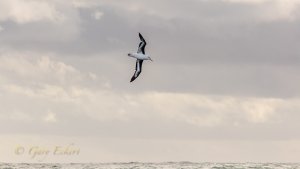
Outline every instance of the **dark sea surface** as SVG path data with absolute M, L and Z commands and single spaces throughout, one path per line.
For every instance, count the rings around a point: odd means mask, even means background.
M 133 162 L 131 163 L 98 163 L 100 164 L 94 163 L 85 163 L 57 164 L 53 163 L 49 164 L 33 164 L 21 163 L 17 164 L 5 163 L 0 163 L 0 169 L 300 169 L 300 164 L 292 163 L 197 163 L 183 162 L 175 163 L 177 162 L 157 163 L 137 163 Z

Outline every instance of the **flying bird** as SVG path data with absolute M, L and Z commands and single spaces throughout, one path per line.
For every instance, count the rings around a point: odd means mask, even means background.
M 135 72 L 130 81 L 131 82 L 133 81 L 138 77 L 142 70 L 142 65 L 144 60 L 149 60 L 153 61 L 150 57 L 150 56 L 145 54 L 145 47 L 147 43 L 146 42 L 142 35 L 139 32 L 139 37 L 141 41 L 139 44 L 139 45 L 138 49 L 136 53 L 129 53 L 128 56 L 131 57 L 136 58 L 136 61 Z

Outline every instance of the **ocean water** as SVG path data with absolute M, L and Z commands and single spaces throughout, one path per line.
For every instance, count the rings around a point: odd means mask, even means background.
M 300 164 L 292 163 L 199 163 L 181 162 L 177 163 L 173 162 L 163 163 L 137 163 L 133 162 L 131 163 L 102 163 L 98 164 L 94 163 L 88 163 L 80 164 L 82 163 L 62 164 L 34 164 L 20 163 L 20 164 L 2 163 L 0 165 L 0 169 L 300 169 Z

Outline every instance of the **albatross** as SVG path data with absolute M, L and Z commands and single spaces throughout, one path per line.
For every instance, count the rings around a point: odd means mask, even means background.
M 139 33 L 139 37 L 141 42 L 140 41 L 138 49 L 136 53 L 129 53 L 128 56 L 131 57 L 136 58 L 136 61 L 135 72 L 130 81 L 131 82 L 132 82 L 138 77 L 142 70 L 142 64 L 144 60 L 149 60 L 153 61 L 152 60 L 149 55 L 146 55 L 145 52 L 145 48 L 146 44 L 147 44 L 145 40 L 141 34 L 142 33 Z

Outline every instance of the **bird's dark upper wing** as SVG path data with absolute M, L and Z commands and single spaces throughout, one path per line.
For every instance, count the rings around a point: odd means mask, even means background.
M 134 75 L 132 77 L 130 82 L 134 81 L 139 75 L 142 71 L 142 66 L 143 60 L 141 60 L 137 59 L 136 62 L 136 66 Z
M 145 54 L 145 47 L 147 43 L 146 42 L 142 35 L 139 33 L 139 37 L 141 41 L 139 45 L 137 53 L 141 53 Z

